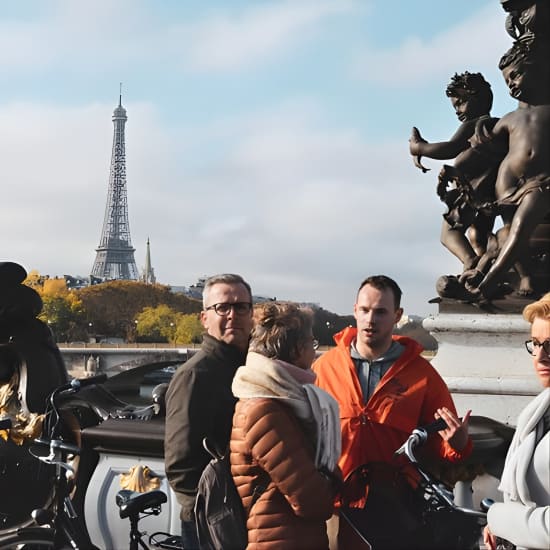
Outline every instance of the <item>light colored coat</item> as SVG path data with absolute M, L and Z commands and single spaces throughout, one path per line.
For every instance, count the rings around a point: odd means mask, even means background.
M 520 548 L 549 550 L 550 546 L 550 432 L 543 433 L 543 416 L 550 406 L 550 388 L 546 388 L 520 414 L 515 434 L 508 452 L 501 482 L 499 489 L 503 492 L 504 502 L 494 504 L 488 511 L 488 524 L 492 533 L 511 542 Z

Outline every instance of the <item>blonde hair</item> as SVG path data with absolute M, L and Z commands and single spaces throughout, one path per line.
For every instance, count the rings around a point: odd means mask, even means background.
M 312 311 L 289 302 L 266 302 L 256 306 L 254 313 L 255 326 L 252 332 L 249 350 L 269 358 L 276 359 L 291 363 L 299 356 L 301 348 L 310 336 L 313 323 L 313 316 Z
M 547 320 L 550 320 L 550 292 L 545 294 L 542 298 L 535 302 L 530 304 L 524 308 L 523 312 L 523 316 L 529 323 L 533 323 L 535 318 L 539 318 Z

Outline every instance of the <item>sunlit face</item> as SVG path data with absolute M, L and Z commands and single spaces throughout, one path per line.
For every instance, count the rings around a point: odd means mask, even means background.
M 206 308 L 201 313 L 201 321 L 208 334 L 217 339 L 234 346 L 243 351 L 247 351 L 249 339 L 253 324 L 252 313 L 252 309 L 245 313 L 237 313 L 232 307 L 227 316 L 220 315 L 213 309 L 207 309 L 215 304 L 224 303 L 251 302 L 251 297 L 246 287 L 240 283 L 218 283 L 210 287 L 207 298 Z
M 390 289 L 380 290 L 368 284 L 362 288 L 358 294 L 354 310 L 357 328 L 357 349 L 361 355 L 368 358 L 381 355 L 390 347 L 394 325 L 400 320 L 403 310 L 395 306 L 394 295 Z
M 550 387 L 550 356 L 544 349 L 542 345 L 534 346 L 533 362 L 536 372 L 543 387 Z M 531 328 L 531 338 L 535 344 L 541 344 L 550 340 L 550 320 L 536 317 L 533 322 Z

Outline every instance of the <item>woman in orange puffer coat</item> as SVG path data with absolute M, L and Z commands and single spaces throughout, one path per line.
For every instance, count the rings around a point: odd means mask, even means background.
M 248 515 L 248 550 L 291 549 L 302 550 L 308 549 L 325 550 L 329 547 L 325 522 L 332 515 L 335 492 L 341 478 L 337 464 L 340 452 L 340 437 L 338 407 L 334 399 L 314 385 L 315 376 L 310 368 L 315 355 L 316 344 L 313 337 L 311 313 L 292 304 L 271 303 L 263 304 L 256 312 L 256 325 L 253 333 L 246 364 L 237 370 L 232 387 L 234 395 L 239 398 L 233 419 L 233 426 L 230 444 L 232 473 L 245 510 Z

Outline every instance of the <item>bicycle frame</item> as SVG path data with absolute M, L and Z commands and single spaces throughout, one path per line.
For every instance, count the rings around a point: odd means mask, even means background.
M 423 468 L 419 463 L 414 453 L 415 449 L 426 442 L 430 434 L 446 428 L 445 422 L 440 419 L 431 424 L 414 430 L 400 448 L 396 451 L 395 455 L 405 455 L 416 470 L 420 477 L 419 489 L 423 491 L 425 506 L 423 513 L 428 526 L 432 529 L 432 534 L 435 540 L 448 539 L 449 533 L 454 533 L 453 546 L 448 543 L 444 547 L 451 548 L 477 548 L 482 528 L 486 523 L 486 512 L 466 508 L 459 506 L 454 502 L 453 493 Z
M 374 549 L 381 548 L 401 549 L 418 548 L 425 550 L 472 550 L 479 547 L 482 527 L 486 522 L 485 512 L 460 507 L 454 502 L 452 491 L 426 470 L 418 461 L 414 450 L 426 442 L 430 434 L 445 429 L 444 421 L 439 421 L 426 426 L 414 429 L 394 455 L 407 457 L 408 461 L 397 460 L 393 463 L 378 463 L 364 464 L 355 469 L 345 480 L 340 515 L 354 533 L 354 539 L 360 538 L 363 544 L 370 543 Z M 353 506 L 361 499 L 366 497 L 366 505 Z

